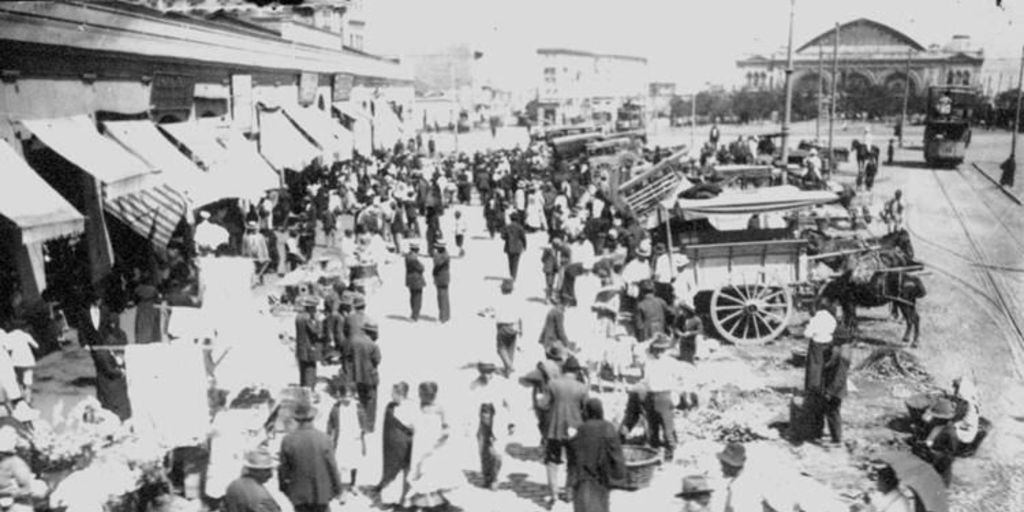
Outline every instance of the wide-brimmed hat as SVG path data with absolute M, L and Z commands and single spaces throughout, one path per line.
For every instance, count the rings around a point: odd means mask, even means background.
M 925 421 L 930 421 L 930 419 L 950 420 L 956 415 L 956 409 L 955 405 L 951 400 L 944 398 L 940 398 L 928 409 L 924 415 Z
M 435 241 L 434 246 L 436 249 L 446 249 L 447 247 L 447 242 L 442 239 L 439 239 Z
M 262 447 L 247 451 L 244 455 L 243 467 L 251 469 L 274 469 L 277 465 L 270 451 L 265 448 Z
M 378 323 L 373 319 L 368 317 L 364 319 L 362 326 L 363 331 L 372 332 L 378 332 L 379 328 Z
M 314 297 L 308 296 L 304 298 L 300 301 L 300 306 L 307 309 L 311 308 L 315 308 L 319 307 L 320 301 Z
M 258 229 L 258 225 L 256 222 L 252 221 L 248 221 L 247 223 L 246 221 L 246 228 L 250 230 L 254 230 Z
M 727 444 L 727 445 L 723 451 L 717 454 L 718 459 L 729 466 L 736 467 L 744 467 L 746 460 L 746 450 L 744 445 L 734 442 Z
M 713 492 L 712 488 L 705 477 L 700 475 L 690 475 L 683 478 L 682 485 L 682 491 L 676 494 L 676 497 L 686 498 L 704 494 L 709 494 Z
M 294 408 L 292 416 L 297 421 L 312 421 L 317 416 L 317 409 L 310 403 L 305 401 L 301 401 Z
M 419 250 L 420 248 L 420 242 L 418 241 L 409 241 L 408 243 L 410 251 L 411 250 Z
M 649 247 L 642 245 L 640 245 L 637 250 L 636 252 L 637 256 L 644 257 L 650 257 L 651 253 L 651 249 Z
M 203 219 L 209 219 L 211 215 L 209 211 L 203 210 L 199 211 L 199 216 Z

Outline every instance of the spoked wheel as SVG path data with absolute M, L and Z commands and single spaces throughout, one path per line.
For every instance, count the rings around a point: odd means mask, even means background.
M 739 345 L 762 344 L 777 338 L 787 327 L 793 311 L 792 294 L 786 286 L 763 283 L 759 284 L 728 285 L 717 289 L 712 294 L 710 305 L 710 316 L 715 327 L 721 336 L 732 343 Z

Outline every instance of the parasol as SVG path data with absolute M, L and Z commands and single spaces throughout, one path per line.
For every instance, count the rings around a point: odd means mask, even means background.
M 890 466 L 902 483 L 913 490 L 928 512 L 949 512 L 947 493 L 942 479 L 932 466 L 923 460 L 909 453 L 892 451 L 882 454 L 878 459 Z

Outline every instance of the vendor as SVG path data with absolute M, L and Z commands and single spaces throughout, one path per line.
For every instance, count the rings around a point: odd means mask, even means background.
M 0 427 L 0 510 L 7 512 L 30 512 L 34 510 L 33 500 L 45 497 L 48 491 L 46 484 L 35 477 L 26 461 L 16 454 L 16 448 L 18 437 L 16 430 L 10 426 Z

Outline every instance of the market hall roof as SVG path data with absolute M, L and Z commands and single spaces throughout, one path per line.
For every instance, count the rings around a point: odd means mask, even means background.
M 83 233 L 84 229 L 84 217 L 58 193 L 51 188 L 14 150 L 6 141 L 0 138 L 0 178 L 6 184 L 0 187 L 0 215 L 14 223 L 21 231 L 21 243 L 30 244 Z
M 840 25 L 840 37 L 839 41 L 841 46 L 905 46 L 918 51 L 925 51 L 925 47 L 907 35 L 887 25 L 865 18 L 860 18 Z M 822 33 L 809 41 L 796 50 L 798 54 L 807 49 L 822 46 L 829 48 L 833 46 L 835 32 L 834 28 Z
M 372 58 L 349 51 L 325 49 L 293 42 L 273 35 L 235 29 L 226 25 L 182 16 L 168 16 L 158 11 L 128 7 L 118 3 L 32 1 L 0 2 L 0 41 L 36 44 L 149 57 L 163 59 L 168 58 L 202 62 L 228 64 L 236 68 L 253 68 L 302 71 L 328 74 L 343 73 L 359 76 L 409 82 L 412 78 L 406 70 L 390 61 Z

